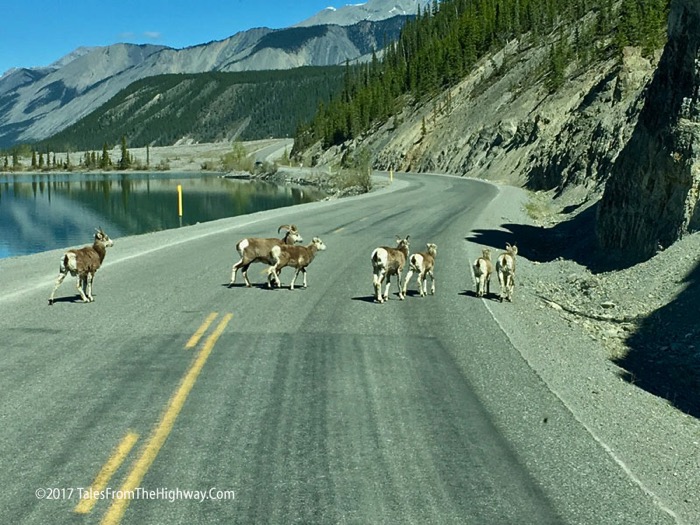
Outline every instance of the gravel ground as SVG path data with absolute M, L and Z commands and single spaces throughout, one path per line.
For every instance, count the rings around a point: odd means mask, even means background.
M 525 359 L 607 453 L 663 508 L 681 523 L 700 524 L 700 415 L 700 325 L 696 322 L 700 306 L 699 275 L 700 234 L 691 235 L 643 263 L 628 267 L 622 261 L 606 260 L 593 255 L 595 205 L 581 206 L 568 215 L 551 212 L 536 221 L 525 211 L 530 198 L 522 190 L 503 185 L 501 193 L 467 238 L 472 261 L 486 245 L 501 251 L 507 242 L 520 246 L 514 303 L 499 303 L 497 279 L 493 281 L 492 295 L 484 302 Z

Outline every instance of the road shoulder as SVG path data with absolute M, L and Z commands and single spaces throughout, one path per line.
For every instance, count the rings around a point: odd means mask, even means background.
M 543 301 L 537 294 L 536 283 L 552 279 L 567 271 L 566 261 L 557 260 L 542 264 L 519 256 L 517 280 L 513 304 L 489 300 L 485 303 L 495 319 L 528 364 L 590 434 L 606 453 L 610 455 L 631 480 L 642 488 L 658 506 L 676 518 L 678 523 L 700 523 L 700 501 L 694 487 L 700 486 L 700 422 L 695 418 L 675 408 L 666 400 L 651 394 L 623 378 L 624 371 L 610 360 L 608 350 L 578 323 L 562 316 Z M 473 237 L 468 246 L 469 256 L 475 258 L 488 240 L 516 239 L 512 233 L 512 224 L 534 224 L 523 209 L 529 196 L 523 190 L 503 185 L 499 194 L 473 227 L 473 231 L 482 233 Z M 493 291 L 499 289 L 495 278 Z

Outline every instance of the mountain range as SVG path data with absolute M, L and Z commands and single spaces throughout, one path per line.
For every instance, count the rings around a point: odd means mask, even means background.
M 398 35 L 407 18 L 428 4 L 430 0 L 370 0 L 364 4 L 350 5 L 337 9 L 328 8 L 293 27 L 281 29 L 257 28 L 237 33 L 229 38 L 181 49 L 155 45 L 116 44 L 104 47 L 80 48 L 48 66 L 35 68 L 16 68 L 5 73 L 0 79 L 0 149 L 20 143 L 32 143 L 46 138 L 62 130 L 92 112 L 135 81 L 155 75 L 170 74 L 288 69 L 305 66 L 339 65 L 349 61 L 366 59 Z

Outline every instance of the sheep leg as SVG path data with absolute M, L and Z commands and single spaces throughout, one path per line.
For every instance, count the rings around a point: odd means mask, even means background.
M 94 302 L 94 298 L 92 295 L 92 288 L 94 277 L 94 273 L 89 273 L 86 278 L 86 293 L 88 298 L 90 302 Z
M 387 301 L 389 298 L 389 292 L 391 281 L 391 277 L 392 276 L 387 273 L 385 277 L 386 278 L 386 282 L 385 289 L 383 296 L 384 301 Z
M 432 270 L 431 269 L 428 273 L 431 279 L 431 295 L 434 295 L 435 293 L 435 281 L 434 274 Z M 426 288 L 427 286 L 427 276 L 426 278 Z
M 418 277 L 418 281 L 419 293 L 422 298 L 426 295 L 427 285 L 427 280 L 426 273 L 427 272 L 423 271 L 419 273 Z
M 230 281 L 229 286 L 232 286 L 235 282 L 237 274 L 238 269 L 243 265 L 243 259 L 242 259 L 236 263 L 232 266 L 231 280 Z
M 251 288 L 251 284 L 247 276 L 247 272 L 251 262 L 247 263 L 242 259 L 232 266 L 232 271 L 230 283 L 229 282 L 229 287 L 233 286 L 235 283 L 237 275 L 237 271 L 241 268 L 246 286 Z
M 281 287 L 281 283 L 280 278 L 281 269 L 278 269 L 276 265 L 271 265 L 268 270 L 268 288 L 273 288 L 274 286 Z
M 402 269 L 401 267 L 397 273 L 397 277 L 399 294 L 398 293 L 400 301 L 405 299 L 405 295 L 403 292 L 402 282 L 402 278 L 401 273 Z
M 303 274 L 303 283 L 302 287 L 305 288 L 307 287 L 307 277 L 306 268 L 301 268 L 301 270 L 300 270 Z
M 499 289 L 499 298 L 502 303 L 508 292 L 508 283 L 507 276 L 503 274 L 500 270 L 498 273 Z
M 54 300 L 54 296 L 56 291 L 62 283 L 65 278 L 67 274 L 67 272 L 60 272 L 60 273 L 55 283 L 55 285 L 51 294 L 48 300 L 49 304 L 49 305 L 53 305 L 55 301 Z
M 86 286 L 86 277 L 82 276 L 78 276 L 78 278 L 76 282 L 76 285 L 83 302 L 87 303 L 89 301 L 85 294 L 82 287 Z
M 413 274 L 414 273 L 412 269 L 409 269 L 409 271 L 404 282 L 403 289 L 403 294 L 405 297 L 407 289 Z M 420 287 L 420 275 L 418 275 L 418 279 L 419 289 Z
M 383 303 L 383 298 L 381 294 L 381 286 L 385 276 L 385 270 L 379 270 L 379 272 L 373 274 L 373 285 L 375 297 L 376 302 Z
M 246 286 L 249 287 L 251 287 L 252 286 L 248 278 L 247 273 L 250 264 L 249 264 L 241 266 L 242 272 Z
M 295 282 L 298 276 L 301 271 L 301 269 L 297 269 L 292 280 L 290 284 L 290 290 L 294 290 L 294 288 Z
M 512 297 L 514 289 L 514 277 L 513 275 L 509 275 L 508 279 L 507 298 L 508 302 L 512 302 Z

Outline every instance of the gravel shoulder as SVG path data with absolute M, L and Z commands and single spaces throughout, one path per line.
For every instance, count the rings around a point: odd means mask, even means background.
M 590 258 L 594 208 L 582 206 L 572 214 L 551 213 L 538 222 L 526 212 L 530 197 L 520 189 L 502 185 L 500 194 L 474 227 L 468 240 L 470 258 L 475 259 L 485 245 L 501 251 L 507 242 L 519 244 L 518 271 L 513 304 L 497 301 L 498 283 L 494 278 L 491 298 L 484 299 L 488 309 L 531 367 L 622 469 L 679 523 L 700 523 L 700 499 L 696 489 L 700 484 L 700 401 L 697 313 L 700 309 L 698 287 L 700 234 L 689 236 L 645 263 L 626 267 L 618 261 L 603 261 Z

